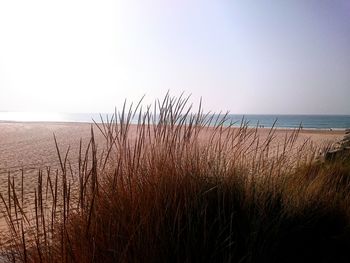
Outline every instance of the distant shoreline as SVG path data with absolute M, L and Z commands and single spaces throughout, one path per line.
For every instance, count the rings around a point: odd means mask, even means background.
M 92 121 L 38 121 L 16 121 L 0 120 L 0 124 L 48 124 L 48 125 L 52 124 L 75 125 L 80 125 L 78 124 L 87 125 L 92 125 L 96 124 Z M 337 132 L 342 133 L 346 130 L 350 128 L 312 128 L 308 127 L 304 128 L 304 127 L 300 129 L 300 131 L 321 132 Z M 299 130 L 299 127 L 286 127 L 276 126 L 272 127 L 266 126 L 261 127 L 251 126 L 247 125 L 249 129 L 257 129 L 255 128 L 269 130 L 273 128 L 280 131 L 286 130 L 287 131 Z M 241 126 L 239 125 L 233 125 L 232 128 L 238 128 Z M 102 122 L 100 121 L 96 121 L 97 124 L 102 124 Z M 131 126 L 137 125 L 137 123 L 132 123 Z M 225 128 L 229 125 L 224 125 Z M 213 127 L 213 125 L 209 126 L 207 127 Z
M 91 122 L 87 121 L 6 121 L 0 120 L 0 124 L 67 124 L 76 125 L 78 124 L 93 125 L 95 124 L 92 120 Z M 299 129 L 299 127 L 287 127 L 273 126 L 275 127 L 269 126 L 258 127 L 251 125 L 253 126 L 246 126 L 250 129 L 257 129 L 255 128 L 269 130 L 273 128 L 277 130 L 284 131 L 282 130 L 290 131 Z M 312 128 L 306 127 L 308 128 L 302 128 L 299 130 L 304 131 L 326 131 L 343 132 L 350 128 Z M 234 125 L 230 127 L 233 128 L 238 128 L 241 126 L 239 125 Z M 100 121 L 96 121 L 97 124 L 102 124 L 102 122 Z M 132 123 L 131 126 L 137 125 L 137 123 Z M 211 125 L 207 127 L 212 127 L 215 125 Z M 228 127 L 228 125 L 224 125 L 224 127 Z
M 298 129 L 300 125 L 305 130 L 323 130 L 327 131 L 334 130 L 338 130 L 343 131 L 350 127 L 350 115 L 289 115 L 273 114 L 269 115 L 261 114 L 248 114 L 244 115 L 236 114 L 217 114 L 213 113 L 208 115 L 202 115 L 206 117 L 205 121 L 210 121 L 210 125 L 214 126 L 216 122 L 224 122 L 224 126 L 229 126 L 240 127 L 242 123 L 251 128 L 256 128 L 256 127 L 269 129 L 272 127 L 279 129 L 293 130 Z M 53 113 L 10 112 L 0 112 L 0 123 L 6 122 L 11 123 L 86 123 L 91 124 L 95 121 L 101 124 L 101 118 L 105 120 L 112 117 L 113 114 L 107 113 Z M 138 121 L 138 113 L 129 122 L 136 125 Z M 158 114 L 151 117 L 157 119 L 159 116 Z

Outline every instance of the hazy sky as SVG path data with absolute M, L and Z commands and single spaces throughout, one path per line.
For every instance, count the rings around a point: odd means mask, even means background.
M 64 0 L 57 1 L 43 0 L 0 0 L 0 110 L 17 111 L 102 112 L 112 111 L 126 98 L 133 101 L 146 94 L 146 102 L 163 96 L 168 89 L 174 96 L 184 92 L 191 95 L 195 102 L 202 96 L 206 110 L 229 110 L 233 113 L 287 113 L 350 114 L 350 1 L 299 0 L 289 1 L 243 1 L 135 0 L 114 1 Z

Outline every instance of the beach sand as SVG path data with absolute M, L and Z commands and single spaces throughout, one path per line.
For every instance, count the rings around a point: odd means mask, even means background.
M 60 166 L 54 139 L 54 133 L 57 139 L 61 153 L 64 154 L 70 146 L 69 155 L 69 159 L 73 162 L 78 159 L 79 145 L 81 138 L 83 143 L 83 149 L 90 139 L 91 131 L 91 124 L 85 123 L 0 123 L 0 191 L 3 190 L 3 182 L 7 180 L 7 173 L 23 169 L 27 171 L 32 170 L 36 171 L 40 168 L 45 168 L 49 166 L 56 169 Z M 342 139 L 344 135 L 344 131 L 306 130 L 302 130 L 299 135 L 298 142 L 302 143 L 306 140 L 310 140 L 317 146 L 324 144 L 335 142 Z M 101 149 L 104 145 L 104 140 L 102 134 L 95 125 L 93 125 L 97 144 Z M 278 141 L 283 141 L 286 133 L 290 133 L 291 130 L 278 129 L 275 134 Z M 269 129 L 259 129 L 258 132 L 260 137 L 265 138 L 269 132 Z M 135 126 L 131 126 L 131 134 L 134 134 Z
M 80 139 L 82 139 L 84 149 L 89 141 L 91 133 L 91 124 L 83 123 L 0 123 L 0 191 L 5 197 L 7 192 L 8 173 L 16 179 L 17 187 L 21 177 L 22 168 L 24 172 L 24 186 L 28 194 L 33 193 L 37 183 L 37 178 L 38 170 L 50 167 L 54 170 L 59 169 L 59 162 L 53 134 L 55 134 L 62 154 L 64 155 L 70 146 L 69 158 L 73 166 L 77 163 L 78 159 Z M 298 143 L 302 143 L 306 140 L 310 140 L 317 146 L 329 143 L 333 143 L 342 139 L 344 135 L 344 131 L 332 131 L 304 130 L 300 132 Z M 97 145 L 100 149 L 104 147 L 104 140 L 100 131 L 94 126 Z M 290 133 L 292 130 L 276 130 L 276 140 L 283 141 L 286 133 Z M 268 135 L 270 129 L 259 129 L 258 132 L 262 138 Z M 131 134 L 135 134 L 135 126 L 131 126 Z M 0 208 L 3 209 L 3 204 L 0 204 Z

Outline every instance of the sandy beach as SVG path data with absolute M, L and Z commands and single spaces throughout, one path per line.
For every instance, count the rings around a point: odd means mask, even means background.
M 59 161 L 54 139 L 54 133 L 63 156 L 69 147 L 69 159 L 74 171 L 75 166 L 78 162 L 80 139 L 82 143 L 83 150 L 91 138 L 91 124 L 85 123 L 41 123 L 0 123 L 0 192 L 6 199 L 8 188 L 8 175 L 15 180 L 17 189 L 21 181 L 23 170 L 24 186 L 26 199 L 24 200 L 23 209 L 31 208 L 34 197 L 34 190 L 37 186 L 37 177 L 39 169 L 46 171 L 46 167 L 51 167 L 52 171 L 59 169 Z M 301 130 L 296 145 L 302 144 L 307 140 L 311 141 L 315 146 L 320 146 L 333 143 L 340 140 L 344 137 L 345 131 Z M 104 149 L 104 138 L 98 128 L 93 124 L 95 137 L 97 145 L 97 149 Z M 275 132 L 275 142 L 283 142 L 286 135 L 291 134 L 292 130 L 277 129 Z M 271 130 L 266 128 L 262 128 L 258 130 L 259 138 L 266 138 Z M 0 230 L 6 229 L 6 221 L 2 214 L 0 217 Z M 204 129 L 200 139 L 209 138 L 211 128 L 207 128 L 207 133 Z M 132 139 L 136 133 L 136 125 L 130 126 L 130 135 Z M 0 202 L 0 209 L 4 211 L 4 205 Z
M 31 175 L 36 175 L 39 168 L 43 169 L 49 166 L 57 169 L 59 164 L 54 139 L 55 134 L 60 148 L 63 154 L 70 146 L 69 155 L 70 162 L 74 162 L 78 157 L 80 139 L 82 139 L 83 147 L 89 141 L 91 132 L 91 124 L 85 123 L 0 123 L 0 191 L 6 189 L 7 179 L 9 171 L 13 175 L 18 174 L 21 169 L 24 169 L 28 183 L 33 180 L 28 180 Z M 312 141 L 316 146 L 337 141 L 343 138 L 344 131 L 305 130 L 304 130 L 302 130 L 299 136 L 298 143 L 301 143 L 308 139 Z M 93 125 L 98 146 L 103 147 L 104 140 L 100 132 L 97 127 Z M 276 140 L 283 141 L 286 133 L 290 133 L 291 130 L 278 129 L 276 132 Z M 264 137 L 269 133 L 269 129 L 258 129 L 259 136 Z M 133 130 L 136 126 L 131 126 L 131 134 L 133 134 Z
M 77 159 L 77 153 L 79 146 L 80 138 L 84 142 L 89 140 L 91 132 L 91 124 L 85 123 L 0 123 L 0 173 L 2 173 L 23 168 L 27 169 L 32 168 L 42 168 L 49 166 L 56 165 L 58 162 L 54 139 L 55 134 L 60 147 L 64 152 L 70 145 L 70 156 Z M 300 142 L 309 139 L 317 145 L 330 142 L 334 142 L 343 138 L 345 131 L 311 130 L 301 130 L 299 137 Z M 292 130 L 278 129 L 276 132 L 276 139 L 283 139 L 286 133 L 290 133 Z M 99 144 L 103 143 L 101 134 L 97 127 L 93 124 L 95 135 Z M 269 129 L 258 129 L 259 136 L 263 137 L 268 134 Z M 130 133 L 133 133 L 133 125 Z
M 89 141 L 91 134 L 91 124 L 85 123 L 26 123 L 0 123 L 0 192 L 4 195 L 7 191 L 8 174 L 18 182 L 20 181 L 22 170 L 24 171 L 24 184 L 26 189 L 31 192 L 35 189 L 37 182 L 37 176 L 39 169 L 45 170 L 49 166 L 53 171 L 59 168 L 59 161 L 54 139 L 55 133 L 62 156 L 64 155 L 69 147 L 69 160 L 73 168 L 78 160 L 80 140 L 82 140 L 83 150 Z M 310 140 L 317 146 L 335 142 L 343 138 L 345 132 L 339 131 L 302 130 L 298 138 L 297 144 L 301 144 L 306 140 Z M 104 139 L 101 133 L 95 125 L 93 125 L 98 149 L 104 148 Z M 291 133 L 291 130 L 277 129 L 275 136 L 277 141 L 283 142 L 286 134 Z M 266 137 L 270 130 L 262 128 L 258 130 L 258 134 L 262 138 Z M 131 136 L 135 135 L 136 126 L 131 126 L 130 131 Z M 202 135 L 204 139 L 208 133 L 204 131 Z

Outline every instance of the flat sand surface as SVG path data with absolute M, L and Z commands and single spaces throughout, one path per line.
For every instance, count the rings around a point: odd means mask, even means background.
M 6 173 L 10 171 L 21 169 L 31 169 L 44 168 L 47 166 L 56 166 L 58 163 L 57 152 L 54 140 L 54 133 L 56 137 L 60 148 L 63 154 L 70 145 L 70 153 L 69 155 L 71 159 L 77 159 L 80 139 L 85 143 L 88 142 L 91 134 L 91 124 L 83 123 L 0 123 L 0 174 Z M 315 143 L 315 145 L 319 145 L 330 142 L 334 142 L 342 139 L 344 135 L 344 131 L 304 130 L 303 130 L 299 133 L 299 141 L 300 143 L 308 139 Z M 104 142 L 100 132 L 93 124 L 95 136 L 97 137 L 97 143 L 102 148 Z M 290 133 L 290 130 L 281 129 L 276 131 L 276 139 L 283 140 L 286 133 Z M 265 137 L 269 133 L 269 129 L 259 129 L 258 133 L 261 137 Z
M 90 138 L 91 132 L 91 124 L 83 123 L 0 123 L 0 192 L 6 197 L 7 191 L 7 180 L 9 172 L 14 177 L 17 182 L 21 176 L 21 169 L 24 169 L 24 184 L 26 191 L 33 192 L 37 182 L 37 176 L 39 168 L 44 169 L 49 166 L 55 169 L 59 167 L 59 161 L 53 135 L 55 134 L 62 153 L 63 155 L 70 146 L 69 160 L 77 163 L 78 158 L 80 139 L 82 139 L 84 149 Z M 300 132 L 298 141 L 301 143 L 309 138 L 315 145 L 321 145 L 327 143 L 332 143 L 342 139 L 344 135 L 344 131 L 332 131 L 304 130 Z M 98 148 L 104 148 L 104 142 L 103 137 L 98 129 L 94 127 L 97 145 Z M 283 141 L 286 133 L 290 133 L 290 130 L 276 130 L 276 136 L 278 140 Z M 259 129 L 258 133 L 262 137 L 267 136 L 269 129 Z M 135 130 L 135 126 L 131 126 L 131 137 Z M 0 204 L 1 209 L 3 204 Z
M 82 139 L 83 145 L 83 149 L 89 140 L 91 133 L 91 124 L 85 123 L 0 123 L 0 193 L 7 189 L 7 182 L 8 172 L 15 176 L 21 169 L 25 170 L 27 184 L 31 182 L 29 176 L 37 174 L 38 169 L 48 167 L 59 168 L 59 161 L 54 140 L 54 133 L 56 137 L 62 154 L 64 154 L 70 146 L 69 159 L 73 162 L 78 159 L 80 139 Z M 325 143 L 331 143 L 342 139 L 344 135 L 344 131 L 304 130 L 300 132 L 298 142 L 301 143 L 309 138 L 315 145 L 321 145 Z M 103 148 L 104 140 L 99 130 L 93 125 L 97 143 L 99 148 Z M 283 141 L 286 133 L 290 133 L 291 130 L 276 130 L 276 140 Z M 259 129 L 258 133 L 261 137 L 265 137 L 269 133 L 269 129 Z M 132 126 L 131 131 L 133 135 L 133 128 L 136 126 Z M 33 181 L 37 177 L 33 176 Z
M 55 167 L 59 164 L 57 152 L 55 145 L 54 136 L 55 133 L 62 155 L 70 147 L 69 156 L 72 161 L 78 158 L 79 144 L 81 138 L 84 146 L 89 141 L 91 133 L 91 124 L 85 123 L 0 123 L 0 180 L 5 176 L 7 179 L 7 172 L 22 169 L 36 169 L 51 166 Z M 308 139 L 316 145 L 335 142 L 344 138 L 344 131 L 306 130 L 302 130 L 299 135 L 299 144 Z M 93 125 L 98 146 L 103 147 L 104 140 L 99 130 Z M 277 140 L 283 140 L 286 133 L 290 133 L 291 130 L 278 129 L 275 134 Z M 269 133 L 269 129 L 258 129 L 259 136 L 264 137 Z M 130 133 L 133 134 L 133 128 Z

